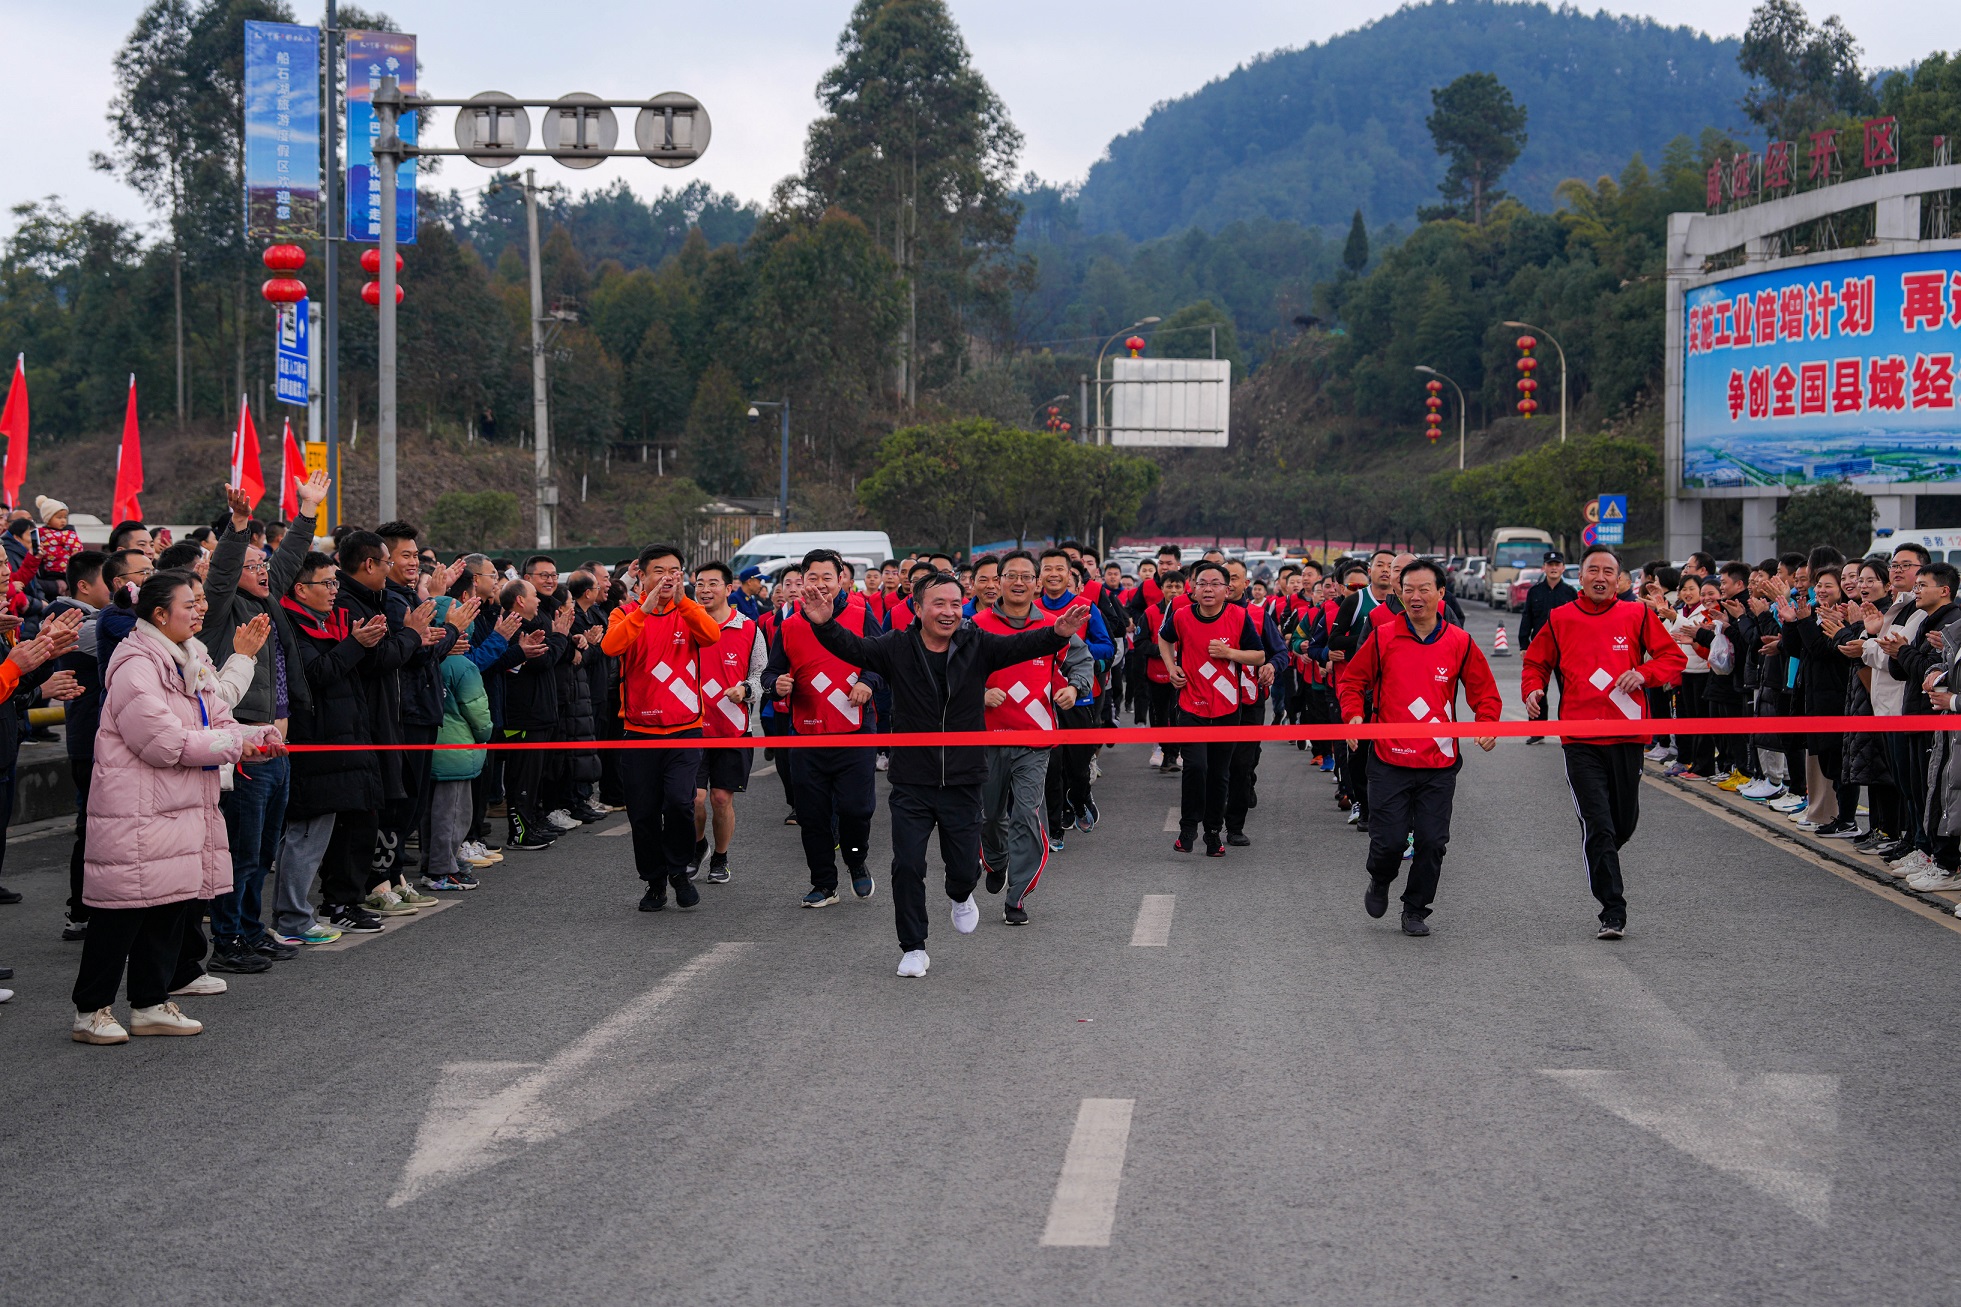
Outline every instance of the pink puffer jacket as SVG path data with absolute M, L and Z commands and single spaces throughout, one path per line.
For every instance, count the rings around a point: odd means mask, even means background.
M 219 691 L 217 675 L 200 642 L 175 645 L 148 622 L 140 622 L 114 653 L 107 674 L 88 805 L 84 903 L 98 908 L 138 908 L 212 897 L 233 887 L 226 825 L 219 807 L 220 764 L 236 763 L 248 749 L 278 738 L 276 727 L 238 724 Z

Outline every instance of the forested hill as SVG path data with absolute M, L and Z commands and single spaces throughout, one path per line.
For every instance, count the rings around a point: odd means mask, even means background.
M 1184 98 L 1157 106 L 1141 126 L 1114 140 L 1081 189 L 1080 214 L 1087 232 L 1119 231 L 1141 241 L 1197 225 L 1213 231 L 1238 220 L 1266 217 L 1316 225 L 1346 223 L 1359 204 L 1371 224 L 1406 219 L 1421 205 L 1434 204 L 1444 169 L 1425 126 L 1432 90 L 1471 70 L 1493 72 L 1529 111 L 1529 144 L 1505 180 L 1508 191 L 1535 208 L 1550 208 L 1553 189 L 1561 180 L 1617 173 L 1637 150 L 1654 163 L 1669 139 L 1714 125 L 1739 132 L 1746 125 L 1737 104 L 1748 83 L 1736 66 L 1738 42 L 1629 17 L 1486 0 L 1431 0 L 1308 48 L 1269 53 Z

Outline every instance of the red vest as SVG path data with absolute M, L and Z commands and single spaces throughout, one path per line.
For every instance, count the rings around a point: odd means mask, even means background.
M 701 650 L 701 690 L 708 704 L 702 715 L 705 735 L 712 737 L 742 736 L 749 733 L 749 705 L 728 699 L 728 692 L 747 677 L 755 644 L 761 636 L 757 623 L 732 608 L 730 618 L 722 627 L 722 635 L 716 644 Z
M 1060 653 L 1018 662 L 995 672 L 988 678 L 987 688 L 1003 690 L 1008 697 L 1000 706 L 986 709 L 985 722 L 988 730 L 1055 729 L 1053 693 L 1064 682 L 1060 669 Z M 1003 636 L 1019 633 L 991 607 L 976 611 L 972 621 L 983 631 Z M 1055 617 L 1036 602 L 1022 631 L 1055 624 Z
M 1156 642 L 1163 623 L 1161 604 L 1155 602 L 1147 605 L 1146 612 L 1147 635 L 1145 668 L 1148 681 L 1161 684 L 1168 683 L 1170 678 L 1168 669 L 1161 656 Z
M 673 730 L 702 724 L 701 681 L 698 649 L 678 607 L 664 613 L 645 616 L 639 638 L 620 656 L 620 674 L 623 721 L 628 725 Z
M 1373 721 L 1391 723 L 1442 722 L 1454 721 L 1454 707 L 1465 664 L 1471 653 L 1469 635 L 1461 628 L 1444 623 L 1442 633 L 1433 643 L 1425 644 L 1411 634 L 1408 625 L 1399 618 L 1392 624 L 1382 624 L 1373 632 L 1377 673 L 1370 688 L 1374 704 Z M 1380 739 L 1373 744 L 1383 761 L 1406 767 L 1443 768 L 1456 761 L 1458 741 L 1449 737 Z
M 1215 661 L 1207 651 L 1211 640 L 1220 638 L 1232 649 L 1244 648 L 1241 640 L 1248 618 L 1244 610 L 1229 603 L 1209 622 L 1202 619 L 1194 604 L 1174 604 L 1172 618 L 1176 635 L 1175 647 L 1187 683 L 1179 693 L 1179 708 L 1196 716 L 1215 719 L 1237 712 L 1241 699 L 1235 663 Z
M 1259 668 L 1242 664 L 1239 668 L 1242 702 L 1249 703 L 1257 701 L 1261 692 L 1258 680 Z M 1268 604 L 1273 601 L 1269 600 L 1256 603 L 1249 601 L 1245 607 L 1246 615 L 1257 630 L 1263 633 Z
M 848 693 L 859 682 L 858 670 L 823 648 L 800 609 L 781 622 L 782 647 L 794 681 L 790 701 L 791 732 L 798 734 L 817 735 L 857 732 L 861 727 L 864 709 L 848 701 Z M 846 602 L 834 619 L 856 634 L 864 635 L 870 616 L 864 604 Z
M 885 618 L 891 631 L 902 631 L 908 628 L 915 619 L 915 612 L 910 599 L 895 598 L 886 611 Z

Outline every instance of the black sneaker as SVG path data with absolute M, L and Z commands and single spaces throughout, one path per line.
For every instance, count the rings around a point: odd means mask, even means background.
M 1402 914 L 1401 927 L 1403 934 L 1414 937 L 1423 937 L 1430 935 L 1430 930 L 1425 919 L 1407 910 Z
M 852 883 L 854 895 L 861 900 L 872 898 L 875 892 L 875 881 L 866 866 L 847 867 Z
M 331 926 L 345 933 L 378 933 L 383 929 L 381 918 L 354 905 L 333 905 L 325 908 L 324 912 Z
M 670 876 L 670 884 L 674 892 L 674 898 L 676 906 L 683 909 L 693 908 L 699 904 L 700 898 L 699 892 L 689 877 L 684 874 Z
M 1602 923 L 1597 931 L 1596 938 L 1601 940 L 1616 941 L 1625 938 L 1625 924 Z
M 1224 843 L 1219 833 L 1215 831 L 1206 831 L 1204 838 L 1205 853 L 1207 857 L 1216 858 L 1224 857 Z
M 284 943 L 269 935 L 251 947 L 253 952 L 272 961 L 285 961 L 297 956 L 299 951 L 298 946 Z
M 1367 835 L 1369 832 L 1369 826 L 1368 822 L 1365 818 L 1357 820 L 1352 827 L 1358 834 Z
M 1386 914 L 1388 899 L 1388 882 L 1379 881 L 1371 877 L 1369 887 L 1365 892 L 1364 901 L 1365 910 L 1371 918 L 1381 918 Z
M 1083 808 L 1076 814 L 1074 825 L 1081 832 L 1088 833 L 1094 829 L 1099 818 L 1097 807 L 1093 799 L 1085 799 Z
M 1811 833 L 1820 838 L 1854 840 L 1862 837 L 1855 820 L 1849 817 L 1840 817 L 1832 822 L 1818 828 Z
M 990 894 L 999 894 L 1003 891 L 1006 881 L 1006 871 L 988 866 L 985 871 L 985 891 Z
M 1174 851 L 1185 853 L 1193 851 L 1196 841 L 1196 833 L 1191 831 L 1180 831 L 1173 845 Z
M 1228 831 L 1226 837 L 1226 843 L 1233 847 L 1248 847 L 1253 842 L 1241 831 Z
M 708 882 L 714 884 L 724 884 L 730 881 L 730 872 L 727 859 L 725 854 L 712 855 L 708 870 L 707 877 Z
M 512 850 L 533 851 L 543 850 L 552 847 L 555 841 L 535 834 L 527 834 L 522 838 L 512 838 L 505 847 Z
M 17 904 L 23 900 L 23 894 L 0 885 L 0 904 Z
M 1868 853 L 1880 845 L 1889 842 L 1891 837 L 1875 825 L 1864 835 L 1858 838 L 1852 846 L 1855 852 Z
M 1869 851 L 1890 864 L 1904 859 L 1914 851 L 1914 842 L 1909 839 L 1904 838 L 1875 847 Z
M 235 946 L 228 946 L 221 949 L 215 949 L 208 964 L 208 970 L 231 974 L 259 974 L 271 969 L 272 961 L 252 951 Z
M 658 912 L 663 910 L 667 907 L 666 897 L 663 889 L 658 883 L 650 883 L 638 905 L 638 910 L 644 912 Z
M 88 920 L 75 921 L 71 918 L 65 918 L 61 934 L 61 939 L 66 942 L 82 941 L 86 939 L 88 927 Z
M 568 809 L 569 813 L 574 819 L 586 824 L 592 824 L 606 820 L 612 814 L 589 805 L 582 805 Z
M 1004 909 L 1004 922 L 1009 925 L 1014 926 L 1029 924 L 1029 916 L 1025 909 L 1018 906 L 1010 906 Z

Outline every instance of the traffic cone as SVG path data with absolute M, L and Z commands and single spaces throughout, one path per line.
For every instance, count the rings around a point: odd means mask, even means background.
M 1496 627 L 1494 638 L 1493 655 L 1499 657 L 1511 657 L 1506 627 L 1500 622 Z

